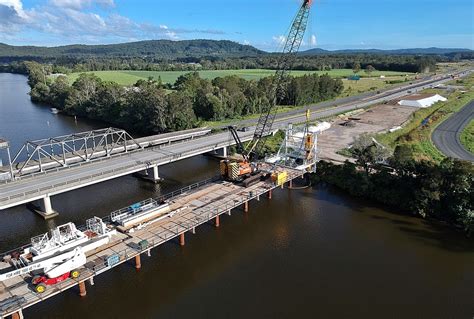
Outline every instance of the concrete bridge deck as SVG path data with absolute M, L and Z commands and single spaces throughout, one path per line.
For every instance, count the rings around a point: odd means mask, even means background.
M 120 154 L 98 161 L 92 161 L 76 167 L 72 167 L 37 175 L 32 178 L 21 179 L 13 182 L 0 184 L 0 210 L 72 190 L 115 178 L 173 162 L 179 160 L 217 150 L 221 149 L 234 144 L 234 140 L 230 138 L 229 133 L 226 132 L 174 143 L 169 145 L 162 145 Z M 254 132 L 238 132 L 243 142 L 252 138 Z
M 148 226 L 140 230 L 128 234 L 118 233 L 109 245 L 88 254 L 86 265 L 80 270 L 81 274 L 79 278 L 75 279 L 70 278 L 53 286 L 48 286 L 46 292 L 39 294 L 34 291 L 29 283 L 31 279 L 29 275 L 25 275 L 7 280 L 0 285 L 0 318 L 4 318 L 10 315 L 20 316 L 23 309 L 27 308 L 76 286 L 79 286 L 80 295 L 84 296 L 86 292 L 86 281 L 92 284 L 94 277 L 130 260 L 135 260 L 135 267 L 141 268 L 141 254 L 151 254 L 151 249 L 179 237 L 179 245 L 185 245 L 185 233 L 190 232 L 195 233 L 196 227 L 212 221 L 217 228 L 220 224 L 219 216 L 223 214 L 230 215 L 232 210 L 242 206 L 244 214 L 249 211 L 249 201 L 254 199 L 259 200 L 267 193 L 271 199 L 271 193 L 274 188 L 281 187 L 268 180 L 259 182 L 247 188 L 228 182 L 220 180 L 208 180 L 187 187 L 165 197 L 173 210 L 180 208 L 183 209 L 171 217 Z M 287 183 L 303 175 L 303 171 L 285 168 L 276 168 L 288 172 Z M 121 258 L 118 263 L 113 265 L 108 265 L 106 261 L 110 255 L 117 255 Z M 141 240 L 148 240 L 149 246 L 143 251 L 138 244 Z M 6 304 L 10 300 L 18 300 L 10 303 L 9 307 L 1 306 Z

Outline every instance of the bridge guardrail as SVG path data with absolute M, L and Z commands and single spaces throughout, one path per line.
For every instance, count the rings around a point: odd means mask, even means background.
M 125 166 L 108 170 L 85 177 L 79 178 L 69 181 L 54 184 L 50 186 L 16 194 L 0 198 L 0 203 L 4 203 L 8 201 L 19 197 L 32 198 L 38 196 L 43 192 L 53 192 L 55 188 L 68 185 L 69 186 L 76 186 L 83 181 L 92 180 L 96 177 L 102 177 L 108 175 L 113 175 L 118 172 L 123 172 L 131 170 L 130 173 L 148 168 L 151 166 L 168 163 L 175 159 L 176 159 L 203 153 L 228 146 L 230 144 L 229 141 L 215 143 L 217 144 L 208 145 L 195 149 L 181 153 L 172 153 L 169 155 L 159 157 L 148 162 L 139 162 Z M 154 147 L 150 150 L 160 149 L 160 147 Z M 127 155 L 131 157 L 131 154 Z M 26 196 L 31 195 L 33 196 Z
M 42 172 L 29 173 L 21 176 L 16 176 L 13 181 L 9 180 L 1 180 L 0 184 L 6 184 L 14 182 L 20 180 L 28 179 L 33 177 L 40 176 L 52 173 L 61 171 L 65 169 L 79 167 L 93 163 L 102 162 L 102 161 L 124 156 L 129 156 L 135 153 L 142 152 L 146 150 L 157 148 L 164 146 L 174 145 L 186 142 L 190 140 L 194 140 L 207 137 L 204 135 L 194 135 L 187 133 L 191 136 L 183 139 L 170 141 L 170 143 L 163 143 L 144 149 L 141 148 L 129 150 L 126 152 L 116 153 L 106 157 L 100 157 L 91 159 L 86 162 L 79 162 L 70 164 L 66 167 L 59 167 L 48 169 Z

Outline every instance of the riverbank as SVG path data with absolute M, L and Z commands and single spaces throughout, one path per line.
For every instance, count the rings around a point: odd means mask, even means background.
M 324 182 L 337 187 L 353 196 L 373 200 L 381 204 L 398 209 L 411 215 L 438 220 L 462 229 L 469 238 L 474 232 L 474 203 L 472 195 L 474 188 L 474 167 L 468 162 L 446 159 L 439 164 L 426 161 L 416 162 L 400 149 L 388 161 L 392 167 L 381 165 L 374 161 L 362 163 L 362 158 L 358 159 L 356 164 L 346 161 L 343 165 L 339 165 L 323 161 L 318 163 L 317 174 L 311 175 L 314 183 Z M 368 151 L 363 160 L 368 160 L 366 156 L 372 151 Z

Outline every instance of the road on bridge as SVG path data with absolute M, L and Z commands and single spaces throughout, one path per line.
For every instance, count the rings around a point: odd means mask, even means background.
M 456 113 L 440 124 L 434 131 L 432 135 L 432 140 L 435 145 L 441 152 L 447 156 L 460 159 L 474 162 L 474 155 L 465 149 L 460 140 L 460 136 L 464 128 L 468 125 L 470 121 L 474 119 L 474 100 L 473 100 Z
M 64 169 L 26 178 L 0 185 L 0 209 L 3 209 L 68 191 L 147 169 L 152 165 L 162 165 L 222 148 L 235 143 L 227 131 L 161 147 L 155 147 L 97 161 L 92 161 L 83 165 Z M 391 100 L 410 93 L 408 90 L 413 91 L 436 85 L 448 81 L 450 77 L 438 77 L 432 78 L 401 88 L 394 89 L 371 96 L 359 96 L 357 101 L 348 102 L 341 104 L 341 102 L 331 102 L 338 107 L 322 107 L 320 103 L 314 107 L 315 110 L 312 115 L 312 119 L 319 119 L 361 108 L 387 100 Z M 282 113 L 275 122 L 275 128 L 281 128 L 286 126 L 290 123 L 300 123 L 305 121 L 304 109 L 299 109 L 291 116 Z M 239 132 L 240 138 L 244 141 L 251 140 L 253 133 L 251 129 L 247 132 Z M 254 125 L 255 119 L 248 123 Z

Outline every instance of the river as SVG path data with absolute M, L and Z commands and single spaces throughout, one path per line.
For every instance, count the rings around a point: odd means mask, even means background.
M 348 196 L 328 187 L 319 186 L 300 190 L 277 190 L 272 198 L 250 203 L 250 212 L 246 215 L 236 209 L 231 216 L 223 216 L 218 229 L 210 225 L 201 226 L 195 235 L 187 235 L 186 247 L 171 242 L 153 250 L 151 257 L 142 256 L 142 270 L 136 271 L 132 264 L 122 265 L 95 278 L 95 286 L 88 286 L 87 297 L 80 298 L 75 288 L 23 311 L 27 318 L 279 318 L 472 318 L 474 311 L 474 245 L 461 234 L 443 226 L 400 214 Z M 160 193 L 165 193 L 216 174 L 218 165 L 215 160 L 200 156 L 160 168 L 164 182 L 156 185 L 128 176 L 52 197 L 53 206 L 61 215 L 48 223 L 22 206 L 0 211 L 0 251 L 28 242 L 29 238 L 61 223 L 72 221 L 80 224 L 93 215 L 103 216 L 116 209 Z M 102 127 L 106 124 L 50 114 L 49 107 L 32 104 L 29 99 L 26 78 L 20 75 L 0 74 L 0 136 L 11 141 L 14 151 L 25 141 Z

